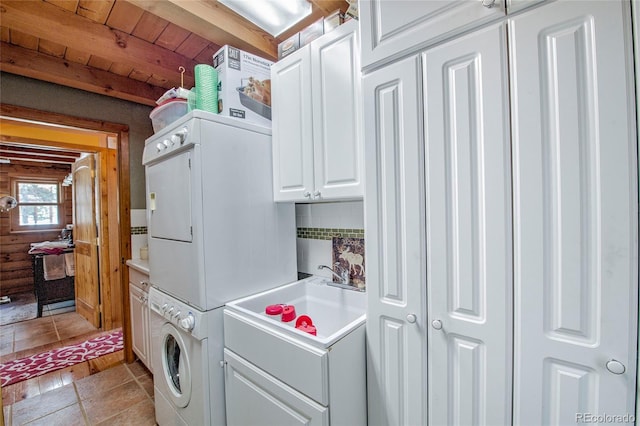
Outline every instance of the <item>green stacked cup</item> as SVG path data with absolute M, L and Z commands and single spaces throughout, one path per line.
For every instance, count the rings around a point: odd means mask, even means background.
M 199 64 L 194 67 L 196 94 L 195 107 L 198 109 L 214 113 L 218 113 L 218 93 L 217 89 L 218 81 L 218 73 L 212 66 L 205 64 Z

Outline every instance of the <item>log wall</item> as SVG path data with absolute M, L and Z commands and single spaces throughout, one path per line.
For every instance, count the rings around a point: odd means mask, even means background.
M 34 290 L 32 258 L 28 253 L 30 247 L 30 243 L 56 240 L 62 228 L 54 231 L 42 232 L 30 232 L 10 233 L 10 212 L 0 213 L 0 296 L 15 294 Z M 17 176 L 56 177 L 61 180 L 71 172 L 71 166 L 62 164 L 23 162 L 13 161 L 9 164 L 0 164 L 0 194 L 11 194 L 10 187 L 10 177 Z M 72 223 L 72 187 L 67 186 L 63 188 L 64 206 L 64 220 L 63 224 Z

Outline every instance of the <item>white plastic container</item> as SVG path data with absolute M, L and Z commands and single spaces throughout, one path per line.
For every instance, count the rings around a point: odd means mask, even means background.
M 154 132 L 156 133 L 179 118 L 185 115 L 188 111 L 187 100 L 179 98 L 175 98 L 169 100 L 155 108 L 151 111 L 150 116 Z

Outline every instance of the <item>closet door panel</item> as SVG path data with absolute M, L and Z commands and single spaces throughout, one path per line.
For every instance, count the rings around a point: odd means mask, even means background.
M 420 57 L 414 57 L 389 66 L 366 76 L 363 81 L 363 89 L 367 100 L 364 107 L 365 116 L 366 210 L 365 224 L 367 231 L 367 296 L 368 300 L 367 325 L 368 345 L 367 349 L 368 421 L 370 425 L 426 425 L 426 365 L 425 298 L 426 288 L 423 241 L 424 229 L 424 188 L 422 184 L 422 124 L 421 120 Z
M 427 247 L 428 329 L 429 424 L 438 425 L 472 424 L 485 425 L 509 424 L 511 420 L 512 299 L 511 250 L 511 187 L 508 109 L 508 88 L 506 26 L 501 23 L 424 52 L 425 129 Z
M 637 166 L 632 80 L 629 10 L 627 1 L 606 2 L 556 2 L 519 16 L 509 22 L 512 67 L 513 125 L 515 301 L 516 334 L 514 384 L 515 424 L 574 424 L 588 415 L 633 415 L 635 400 L 637 299 Z M 624 365 L 624 372 L 615 370 Z

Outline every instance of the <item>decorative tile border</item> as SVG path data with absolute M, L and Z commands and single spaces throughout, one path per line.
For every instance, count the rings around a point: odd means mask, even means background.
M 131 235 L 139 235 L 146 234 L 148 233 L 146 225 L 141 227 L 131 227 Z
M 297 228 L 297 237 L 300 238 L 311 239 L 326 240 L 330 240 L 335 237 L 364 238 L 364 229 L 350 229 L 328 228 L 301 228 Z

